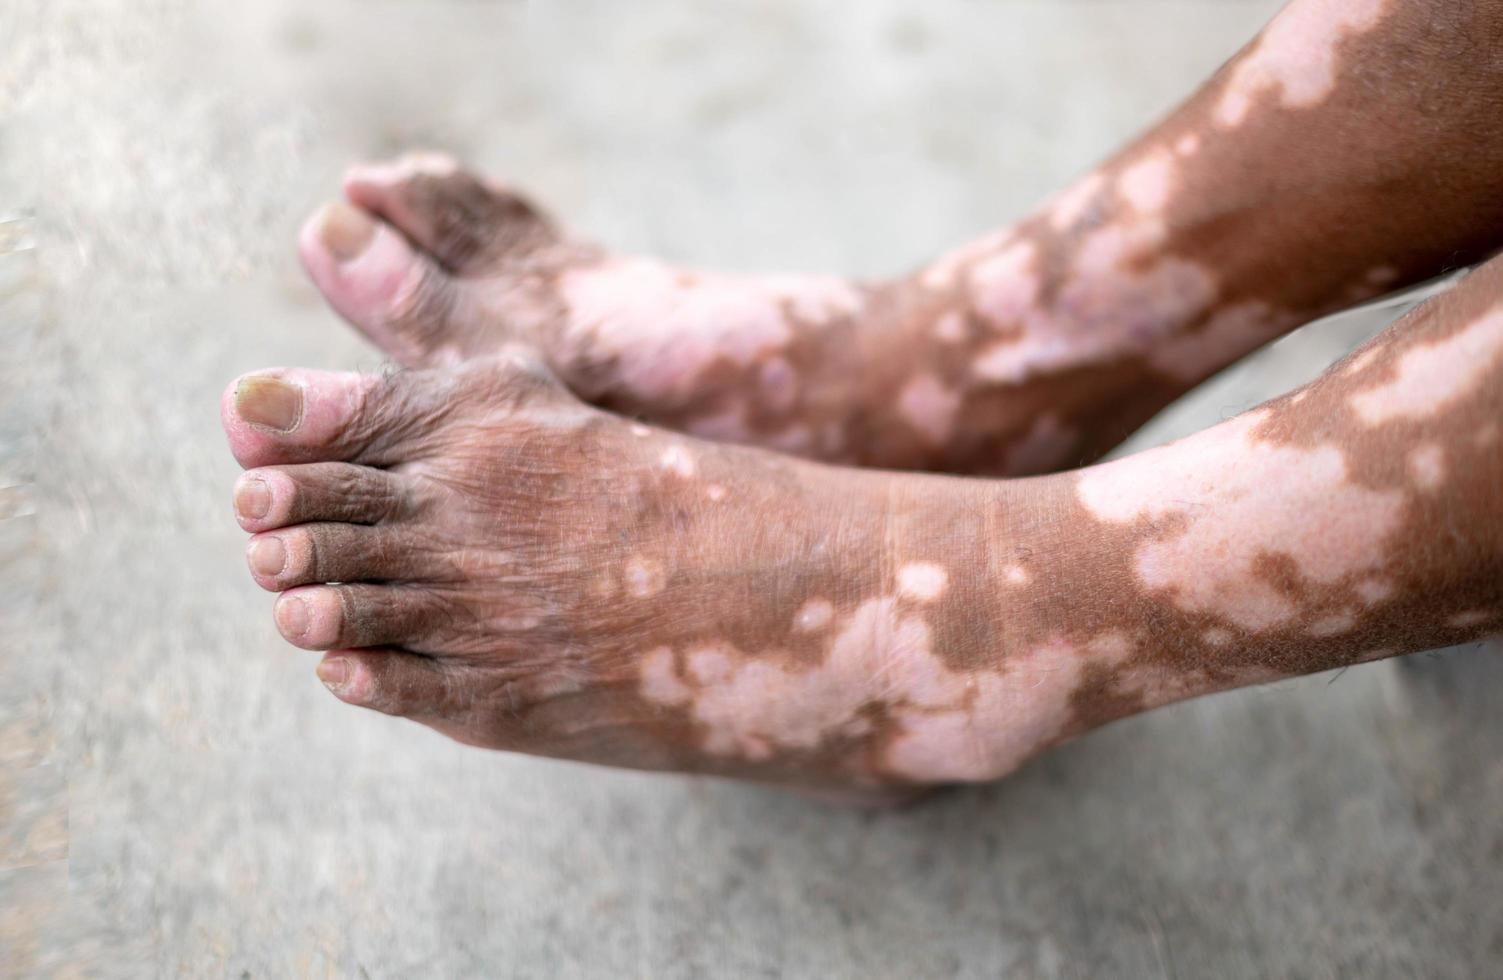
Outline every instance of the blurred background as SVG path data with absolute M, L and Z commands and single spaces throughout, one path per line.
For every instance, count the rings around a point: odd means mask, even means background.
M 293 234 L 306 212 L 334 194 L 345 163 L 420 147 L 441 148 L 532 190 L 577 229 L 616 246 L 718 267 L 889 274 L 1019 215 L 1171 106 L 1256 32 L 1276 0 L 926 0 L 679 2 L 0 0 L 0 956 L 2 976 L 445 976 L 1476 977 L 1496 970 L 1503 948 L 1503 726 L 1497 651 L 1477 646 L 1205 699 L 1120 723 L 1047 756 L 1006 782 L 895 813 L 851 813 L 732 784 L 599 770 L 463 749 L 415 725 L 342 707 L 313 678 L 314 657 L 282 644 L 245 566 L 228 494 L 237 471 L 219 435 L 217 394 L 236 373 L 276 364 L 375 369 L 380 359 L 325 310 L 294 261 Z M 1327 320 L 1259 354 L 1171 410 L 1133 443 L 1137 448 L 1202 427 L 1306 379 L 1383 324 L 1389 311 Z

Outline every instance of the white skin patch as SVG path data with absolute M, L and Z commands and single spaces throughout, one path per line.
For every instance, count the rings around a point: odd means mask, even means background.
M 675 444 L 664 449 L 660 457 L 660 466 L 664 469 L 681 477 L 686 478 L 694 476 L 697 471 L 695 460 L 686 448 Z
M 1020 324 L 1034 310 L 1041 284 L 1034 268 L 1037 256 L 1036 246 L 1029 242 L 1018 242 L 993 257 L 979 262 L 971 271 L 969 278 L 973 303 L 978 313 L 996 327 L 1005 328 Z
M 961 269 L 980 259 L 997 252 L 1013 237 L 1014 231 L 1004 230 L 986 236 L 974 242 L 968 243 L 941 256 L 927 267 L 920 276 L 920 281 L 925 288 L 940 291 L 948 291 L 954 287 Z
M 1314 622 L 1310 627 L 1308 632 L 1312 635 L 1318 637 L 1325 637 L 1337 635 L 1348 632 L 1355 626 L 1355 617 L 1349 613 L 1341 613 L 1322 618 Z
M 673 650 L 665 647 L 652 650 L 642 658 L 640 691 L 645 698 L 658 703 L 675 706 L 687 704 L 692 696 L 692 690 L 675 674 Z
M 966 324 L 964 316 L 961 312 L 952 310 L 946 313 L 936 321 L 934 329 L 935 336 L 944 343 L 959 343 L 965 340 L 967 336 Z
M 1447 625 L 1454 628 L 1468 628 L 1480 625 L 1496 618 L 1496 614 L 1486 610 L 1473 610 L 1452 616 L 1447 621 Z
M 712 502 L 721 502 L 726 499 L 728 491 L 722 484 L 710 484 L 706 489 L 706 497 Z
M 569 270 L 560 278 L 560 292 L 569 310 L 568 324 L 572 332 L 587 335 L 600 356 L 615 359 L 622 384 L 641 397 L 669 401 L 692 395 L 699 373 L 721 357 L 742 366 L 752 363 L 769 350 L 783 348 L 793 336 L 780 298 L 759 279 L 711 273 L 688 277 L 665 264 L 647 259 L 615 258 L 590 267 Z
M 666 575 L 662 567 L 655 562 L 640 558 L 633 558 L 627 565 L 624 572 L 624 582 L 627 593 L 636 598 L 647 598 L 655 595 L 662 591 L 666 584 Z
M 689 671 L 701 684 L 693 705 L 694 718 L 710 730 L 707 751 L 755 756 L 759 746 L 773 745 L 810 750 L 829 737 L 852 734 L 852 726 L 863 723 L 859 710 L 871 701 L 899 704 L 941 705 L 961 700 L 965 689 L 964 678 L 950 671 L 930 652 L 928 627 L 917 617 L 898 617 L 891 598 L 866 602 L 854 612 L 832 642 L 829 654 L 820 665 L 804 668 L 763 657 L 741 657 L 716 647 L 689 652 Z
M 1021 565 L 1013 564 L 1007 566 L 1003 572 L 1003 579 L 1007 584 L 1020 587 L 1028 585 L 1032 579 L 1028 571 Z
M 1172 155 L 1164 150 L 1151 150 L 1140 160 L 1128 167 L 1122 172 L 1118 187 L 1119 192 L 1128 203 L 1141 213 L 1152 214 L 1162 211 L 1169 202 L 1174 183 L 1176 163 Z
M 1216 283 L 1202 266 L 1179 258 L 1159 258 L 1139 268 L 1139 261 L 1157 247 L 1164 230 L 1158 221 L 1147 221 L 1131 227 L 1111 226 L 1092 233 L 1085 241 L 1053 306 L 1025 310 L 1022 335 L 996 343 L 981 353 L 971 368 L 980 379 L 1015 384 L 1056 369 L 1110 360 L 1153 349 L 1164 337 L 1172 336 L 1215 298 Z
M 1068 693 L 1074 690 L 1087 661 L 1119 662 L 1130 650 L 1109 637 L 1084 649 L 1058 641 L 1045 643 L 1012 660 L 1006 674 L 982 673 L 973 678 L 971 707 L 901 714 L 902 732 L 888 748 L 887 763 L 891 771 L 914 778 L 961 780 L 989 779 L 1012 770 L 1061 732 L 1069 720 Z
M 1377 426 L 1394 419 L 1419 419 L 1430 417 L 1473 392 L 1494 368 L 1503 350 L 1503 311 L 1495 311 L 1443 340 L 1410 349 L 1400 356 L 1392 380 L 1352 395 L 1348 403 L 1368 426 Z
M 1101 192 L 1105 184 L 1105 178 L 1100 173 L 1092 173 L 1060 193 L 1048 207 L 1050 224 L 1058 231 L 1067 231 L 1083 218 L 1088 208 Z
M 1352 376 L 1360 373 L 1365 370 L 1378 358 L 1382 350 L 1381 346 L 1372 346 L 1356 355 L 1342 370 L 1342 374 L 1346 376 Z
M 1201 137 L 1195 134 L 1186 134 L 1178 139 L 1174 146 L 1175 153 L 1182 157 L 1192 156 L 1199 152 L 1201 145 Z
M 948 578 L 946 571 L 937 564 L 925 562 L 916 562 L 903 565 L 897 573 L 898 593 L 903 596 L 921 602 L 930 602 L 939 598 L 947 586 Z
M 812 632 L 822 629 L 830 623 L 834 613 L 833 605 L 827 600 L 821 599 L 813 599 L 805 603 L 796 614 L 794 620 L 794 630 L 800 632 Z
M 1302 0 L 1285 8 L 1262 34 L 1251 51 L 1233 67 L 1214 113 L 1218 125 L 1236 127 L 1246 120 L 1255 102 L 1266 93 L 1276 94 L 1285 108 L 1308 108 L 1325 100 L 1335 88 L 1338 47 L 1343 40 L 1372 30 L 1382 18 L 1386 0 Z
M 919 616 L 900 615 L 895 597 L 868 600 L 841 622 L 824 662 L 807 668 L 768 657 L 747 657 L 727 647 L 709 645 L 686 652 L 687 685 L 671 672 L 671 657 L 655 652 L 645 664 L 639 687 L 646 698 L 674 707 L 686 704 L 681 685 L 690 687 L 690 714 L 706 729 L 705 752 L 751 759 L 765 758 L 776 748 L 811 750 L 829 739 L 858 737 L 872 730 L 862 711 L 869 704 L 883 704 L 899 730 L 885 763 L 897 775 L 985 780 L 1006 773 L 1062 729 L 1070 717 L 1069 698 L 1082 666 L 1081 649 L 1063 644 L 1047 644 L 1012 659 L 1006 674 L 954 672 L 932 651 L 929 629 Z M 1121 656 L 1114 646 L 1101 655 Z
M 952 436 L 954 419 L 961 402 L 960 395 L 948 388 L 933 374 L 923 373 L 916 376 L 905 385 L 899 396 L 897 405 L 899 413 L 910 426 L 934 446 L 944 446 Z
M 1211 432 L 1087 471 L 1076 485 L 1081 504 L 1102 520 L 1126 524 L 1145 518 L 1183 520 L 1183 528 L 1140 545 L 1134 561 L 1139 579 L 1151 591 L 1168 594 L 1181 609 L 1218 615 L 1240 628 L 1256 631 L 1284 625 L 1298 613 L 1291 598 L 1254 571 L 1261 559 L 1277 555 L 1291 560 L 1300 578 L 1327 586 L 1378 569 L 1386 558 L 1385 538 L 1397 528 L 1405 498 L 1401 491 L 1376 491 L 1349 482 L 1344 456 L 1334 445 L 1303 450 L 1261 442 L 1251 435 L 1268 414 L 1261 410 L 1226 423 Z M 1282 492 L 1268 493 L 1270 481 L 1278 482 Z
M 1362 580 L 1355 585 L 1355 590 L 1362 599 L 1370 605 L 1375 605 L 1391 597 L 1394 591 L 1394 586 L 1388 580 L 1374 577 Z
M 1410 451 L 1407 460 L 1408 469 L 1416 484 L 1423 490 L 1432 491 L 1438 488 L 1444 483 L 1446 474 L 1446 461 L 1444 448 L 1432 443 L 1422 445 Z

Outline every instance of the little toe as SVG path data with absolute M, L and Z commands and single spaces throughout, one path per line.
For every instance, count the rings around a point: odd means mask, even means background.
M 315 521 L 337 521 L 367 525 L 411 515 L 416 509 L 412 480 L 391 472 L 353 464 L 327 462 L 262 468 L 242 474 L 234 490 L 234 512 L 242 528 L 252 533 Z
M 452 714 L 459 705 L 449 674 L 441 664 L 425 656 L 395 649 L 342 649 L 328 652 L 316 669 L 317 676 L 335 696 L 346 703 L 391 715 L 419 719 Z
M 280 594 L 274 608 L 274 619 L 283 637 L 295 646 L 312 650 L 327 650 L 346 647 L 402 646 L 411 644 L 431 635 L 451 618 L 448 606 L 432 589 L 399 585 L 356 584 L 302 586 Z
M 467 305 L 459 285 L 432 258 L 414 249 L 399 231 L 358 208 L 339 201 L 324 207 L 306 222 L 299 236 L 299 254 L 309 275 L 333 308 L 393 359 L 408 367 L 454 362 L 459 356 L 459 338 L 465 333 L 459 321 L 464 317 Z
M 462 169 L 453 159 L 438 153 L 413 154 L 392 163 L 351 167 L 344 185 L 351 201 L 386 218 L 451 271 L 461 275 L 488 272 L 504 262 L 526 256 L 561 239 L 553 225 L 538 208 L 519 195 Z
M 247 469 L 275 464 L 338 461 L 383 465 L 398 461 L 438 430 L 459 400 L 453 397 L 460 376 L 441 372 L 407 372 L 384 376 L 290 368 L 279 368 L 245 375 L 229 385 L 221 398 L 221 417 L 233 455 Z
M 255 582 L 269 591 L 282 591 L 298 586 L 317 583 L 387 581 L 430 578 L 441 573 L 440 563 L 429 547 L 399 527 L 328 522 L 303 524 L 253 536 L 247 547 L 247 562 Z

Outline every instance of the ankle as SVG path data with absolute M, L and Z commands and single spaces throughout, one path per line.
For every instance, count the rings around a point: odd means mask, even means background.
M 1060 494 L 1072 492 L 1068 480 L 1053 478 L 1003 484 L 982 483 L 939 477 L 894 477 L 888 488 L 883 562 L 889 579 L 885 592 L 856 605 L 848 621 L 851 634 L 865 618 L 869 634 L 886 642 L 875 654 L 884 729 L 876 754 L 878 768 L 892 777 L 917 783 L 974 782 L 999 778 L 1059 740 L 1102 721 L 1097 706 L 1083 701 L 1100 665 L 1123 657 L 1128 648 L 1114 632 L 1082 639 L 1073 629 L 1064 585 L 1049 559 L 1073 530 L 1057 521 Z

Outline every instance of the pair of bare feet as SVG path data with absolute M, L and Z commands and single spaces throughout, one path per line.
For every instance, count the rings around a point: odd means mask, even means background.
M 1388 208 L 1395 183 L 1428 187 L 1433 134 L 1408 147 L 1388 117 L 1424 94 L 1399 71 L 1382 101 L 1361 64 L 1392 63 L 1428 79 L 1423 59 L 1383 59 L 1363 45 L 1414 49 L 1407 37 L 1434 27 L 1426 6 L 1395 1 L 1358 16 L 1331 0 L 1299 0 L 1231 67 L 1148 136 L 1021 223 L 896 280 L 869 284 L 815 276 L 747 277 L 685 271 L 575 243 L 520 197 L 430 154 L 350 172 L 344 194 L 304 228 L 301 256 L 330 304 L 408 370 L 385 377 L 280 369 L 243 376 L 226 391 L 222 410 L 233 453 L 246 470 L 234 493 L 255 581 L 277 593 L 276 624 L 292 644 L 326 653 L 317 673 L 342 701 L 414 719 L 470 744 L 636 767 L 713 773 L 881 800 L 944 782 L 996 779 L 1049 745 L 1119 717 L 1196 694 L 1473 638 L 1503 625 L 1496 492 L 1503 274 L 1491 266 L 1311 387 L 1172 447 L 1072 473 L 1025 480 L 964 480 L 897 469 L 1019 476 L 1090 462 L 1203 377 L 1308 318 L 1425 276 L 1499 238 L 1474 205 L 1495 195 L 1496 169 L 1480 158 L 1426 208 Z M 1287 151 L 1367 133 L 1387 161 L 1381 182 L 1366 171 L 1370 155 Z M 1326 220 L 1342 213 L 1382 214 L 1367 234 Z M 1446 527 L 1483 527 L 1463 542 Z
M 713 772 L 880 800 L 940 781 L 997 777 L 1083 720 L 1075 675 L 1055 649 L 1035 668 L 1013 668 L 983 605 L 997 554 L 1012 554 L 1002 575 L 1015 592 L 1029 587 L 1029 554 L 1052 548 L 1046 489 L 824 465 L 730 441 L 857 461 L 943 449 L 959 420 L 937 418 L 933 395 L 908 399 L 905 440 L 873 432 L 848 362 L 828 351 L 885 329 L 878 320 L 919 315 L 903 291 L 935 290 L 916 283 L 865 285 L 818 277 L 735 277 L 675 271 L 650 260 L 617 258 L 565 240 L 527 203 L 431 154 L 350 172 L 344 202 L 327 206 L 306 225 L 300 243 L 305 266 L 333 306 L 410 371 L 378 377 L 282 369 L 244 376 L 226 391 L 222 412 L 234 454 L 247 471 L 235 489 L 235 514 L 252 537 L 248 564 L 261 587 L 280 592 L 275 621 L 289 642 L 326 653 L 317 673 L 341 700 L 418 720 L 467 743 L 630 766 Z M 1010 469 L 1045 466 L 1078 444 L 1054 413 L 1047 424 L 1019 430 Z M 958 312 L 931 300 L 925 329 Z M 587 404 L 577 395 L 631 411 L 635 419 Z M 706 441 L 659 425 L 722 436 Z

